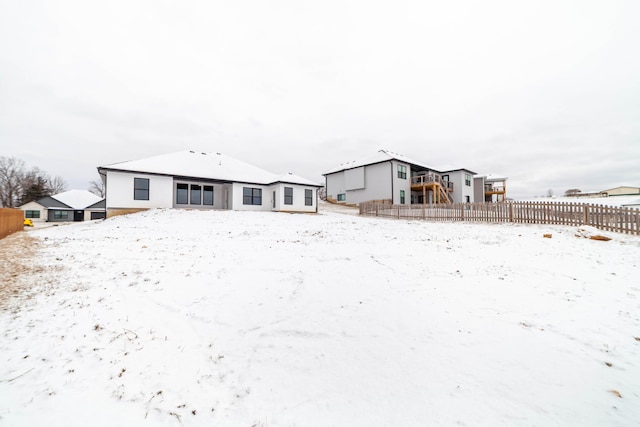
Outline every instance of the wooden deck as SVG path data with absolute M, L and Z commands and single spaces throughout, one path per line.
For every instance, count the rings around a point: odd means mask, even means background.
M 493 195 L 496 195 L 496 202 L 502 202 L 506 201 L 506 180 L 497 180 L 489 183 L 485 183 L 484 196 L 485 202 L 493 202 Z
M 418 191 L 422 192 L 423 204 L 426 204 L 427 197 L 430 191 L 432 195 L 432 203 L 436 204 L 443 203 L 453 203 L 448 193 L 453 192 L 453 184 L 447 181 L 443 181 L 437 174 L 427 174 L 425 175 L 417 175 L 412 177 L 411 184 L 411 191 Z

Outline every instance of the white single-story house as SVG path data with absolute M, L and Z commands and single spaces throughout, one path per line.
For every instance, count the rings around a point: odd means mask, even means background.
M 355 161 L 345 163 L 325 173 L 327 200 L 334 202 L 354 205 L 366 201 L 377 200 L 395 204 L 469 203 L 485 201 L 484 194 L 475 192 L 475 184 L 481 185 L 481 192 L 484 188 L 484 183 L 474 179 L 476 173 L 468 169 L 459 167 L 449 167 L 437 169 L 402 155 L 386 150 L 380 150 L 372 156 Z
M 34 221 L 61 222 L 80 221 L 100 219 L 105 218 L 106 214 L 104 199 L 88 191 L 82 190 L 71 190 L 51 196 L 46 196 L 38 200 L 29 202 L 19 207 L 24 211 L 25 218 L 29 218 Z
M 182 151 L 147 158 L 98 167 L 98 171 L 105 185 L 107 217 L 153 208 L 181 208 L 272 211 L 317 213 L 317 191 L 321 185 L 291 173 L 277 175 L 224 154 L 189 151 Z

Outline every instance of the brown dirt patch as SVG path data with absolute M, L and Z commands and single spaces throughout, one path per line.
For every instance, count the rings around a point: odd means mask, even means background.
M 46 272 L 45 266 L 40 265 L 38 259 L 38 253 L 42 244 L 40 240 L 31 236 L 26 232 L 18 232 L 0 240 L 0 309 L 6 309 L 18 300 L 26 298 L 31 298 L 36 291 L 36 284 L 41 281 L 36 277 Z

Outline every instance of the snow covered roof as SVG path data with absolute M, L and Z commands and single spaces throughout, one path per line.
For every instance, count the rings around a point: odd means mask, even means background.
M 482 175 L 478 174 L 480 175 L 475 175 L 474 178 L 485 178 L 485 182 L 487 182 L 506 181 L 508 178 L 505 176 L 498 175 L 492 174 L 486 174 Z
M 352 169 L 358 167 L 379 163 L 391 160 L 396 160 L 430 170 L 437 170 L 435 169 L 415 160 L 397 153 L 386 150 L 379 150 L 376 154 L 362 159 L 343 163 L 337 167 L 336 167 L 322 175 L 327 175 L 345 170 Z
M 91 209 L 102 210 L 106 209 L 106 199 L 101 199 L 101 200 L 97 202 L 94 204 L 88 206 L 84 209 Z
M 63 209 L 72 209 L 72 207 L 65 204 L 58 200 L 57 200 L 50 196 L 46 196 L 41 198 L 36 201 L 35 202 L 41 205 L 46 208 L 50 209 L 54 208 Z
M 446 172 L 462 171 L 466 171 L 472 174 L 476 174 L 476 172 L 470 170 L 470 169 L 463 167 L 459 165 L 450 164 L 447 164 L 443 165 L 436 165 L 435 170 L 436 170 L 443 173 Z
M 276 182 L 288 183 L 320 187 L 323 186 L 319 184 L 305 178 L 299 176 L 292 173 L 287 173 L 277 177 Z
M 172 153 L 99 167 L 98 170 L 113 170 L 197 178 L 210 179 L 233 182 L 240 182 L 260 184 L 271 184 L 276 182 L 283 181 L 279 176 L 260 168 L 221 153 L 209 153 L 190 151 L 181 151 Z M 303 178 L 290 174 L 286 182 L 294 183 L 291 179 L 297 179 L 299 184 L 321 186 Z
M 82 210 L 89 206 L 93 205 L 102 200 L 100 197 L 88 191 L 84 190 L 70 190 L 65 192 L 54 195 L 52 198 L 58 201 L 63 203 L 69 207 L 73 209 Z

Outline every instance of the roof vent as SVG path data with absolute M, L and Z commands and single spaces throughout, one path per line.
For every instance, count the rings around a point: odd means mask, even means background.
M 190 153 L 196 153 L 194 151 L 190 150 Z
M 202 155 L 206 155 L 206 153 L 205 152 L 201 152 Z

